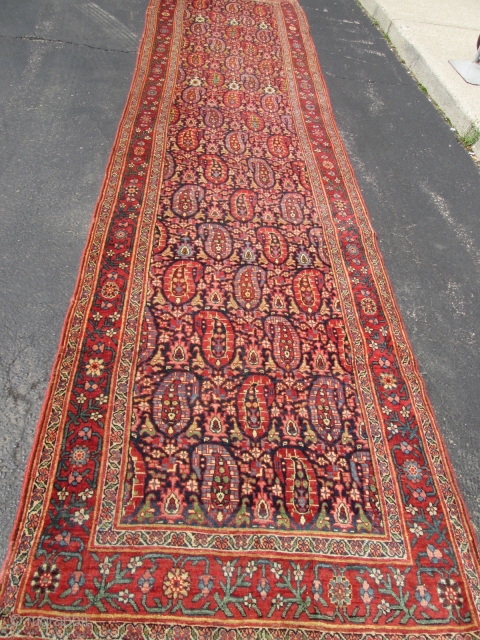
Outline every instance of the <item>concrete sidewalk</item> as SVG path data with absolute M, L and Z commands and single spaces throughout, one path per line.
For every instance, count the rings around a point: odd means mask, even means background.
M 462 137 L 480 129 L 480 87 L 466 83 L 449 63 L 448 59 L 473 60 L 477 39 L 480 33 L 480 0 L 425 0 L 421 3 L 416 0 L 358 0 L 364 9 L 378 22 L 381 28 L 388 36 L 406 65 L 449 119 Z M 480 158 L 480 138 L 472 147 L 474 153 Z

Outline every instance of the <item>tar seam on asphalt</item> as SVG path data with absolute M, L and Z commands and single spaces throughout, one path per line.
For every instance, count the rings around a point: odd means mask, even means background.
M 0 34 L 0 38 L 12 39 L 19 40 L 26 40 L 30 41 L 39 42 L 59 44 L 65 44 L 82 47 L 86 47 L 91 49 L 104 51 L 109 52 L 132 53 L 138 53 L 138 50 L 128 50 L 110 49 L 106 48 L 98 47 L 84 43 L 79 43 L 67 41 L 52 39 L 45 38 L 34 36 L 11 36 Z

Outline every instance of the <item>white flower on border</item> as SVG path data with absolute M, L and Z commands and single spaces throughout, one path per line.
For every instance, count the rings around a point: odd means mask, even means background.
M 118 595 L 118 597 L 119 601 L 125 604 L 132 604 L 134 600 L 135 596 L 132 592 L 131 594 L 128 589 L 123 590 L 125 591 L 120 591 Z
M 225 577 L 230 578 L 233 576 L 234 570 L 234 566 L 231 561 L 228 561 L 223 565 L 222 570 Z
M 143 564 L 143 560 L 138 556 L 136 556 L 132 558 L 131 559 L 127 566 L 130 570 L 130 571 L 133 575 L 136 572 L 137 568 L 141 567 Z
M 294 579 L 299 582 L 303 579 L 304 573 L 299 564 L 298 563 L 295 567 L 293 575 L 294 575 Z
M 91 488 L 87 488 L 78 494 L 78 497 L 85 501 L 91 498 L 92 497 L 94 492 L 93 491 Z
M 417 537 L 421 537 L 422 536 L 424 532 L 420 525 L 418 523 L 414 523 L 409 529 L 412 534 Z
M 61 501 L 65 501 L 68 496 L 69 496 L 69 492 L 64 488 L 62 488 L 61 491 L 58 492 L 58 499 Z
M 370 573 L 370 577 L 374 580 L 377 585 L 379 585 L 382 580 L 383 582 L 383 573 L 377 568 L 373 568 L 371 572 Z
M 272 605 L 275 609 L 279 609 L 283 607 L 284 605 L 284 599 L 282 595 L 278 593 L 277 593 L 275 597 L 272 600 Z
M 245 571 L 245 572 L 250 579 L 257 570 L 256 562 L 254 560 L 250 560 L 247 564 Z
M 256 600 L 250 592 L 249 594 L 244 596 L 244 605 L 248 608 L 250 609 L 251 608 L 256 604 Z
M 391 608 L 389 603 L 384 599 L 383 598 L 381 602 L 378 606 L 378 611 L 382 613 L 382 615 L 386 615 L 390 612 Z
M 394 578 L 396 585 L 400 587 L 404 586 L 405 582 L 405 575 L 401 573 L 401 571 L 397 568 L 396 567 L 393 571 Z
M 112 560 L 110 558 L 106 557 L 104 559 L 101 564 L 100 562 L 99 568 L 100 574 L 103 575 L 107 576 L 109 575 L 112 564 Z
M 90 519 L 90 514 L 86 513 L 84 508 L 83 507 L 74 513 L 73 519 L 77 524 L 82 525 L 82 524 Z

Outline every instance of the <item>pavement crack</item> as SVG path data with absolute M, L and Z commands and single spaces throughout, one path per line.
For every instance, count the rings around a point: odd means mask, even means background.
M 431 21 L 413 20 L 410 22 L 413 24 L 417 24 L 429 26 L 436 26 L 450 28 L 459 29 L 467 31 L 472 31 L 477 32 L 478 30 L 474 27 L 468 27 L 464 25 L 449 24 L 441 23 L 436 23 Z M 399 20 L 395 20 L 396 23 Z
M 83 47 L 91 49 L 109 52 L 130 53 L 138 53 L 137 49 L 129 50 L 117 49 L 113 49 L 95 46 L 84 43 L 80 43 L 76 42 L 66 41 L 58 39 L 53 39 L 45 38 L 37 36 L 11 36 L 0 34 L 0 38 L 10 39 L 15 40 L 26 40 L 28 41 L 39 42 L 61 44 L 65 44 L 74 46 Z
M 378 80 L 366 80 L 358 78 L 353 78 L 344 76 L 340 76 L 323 70 L 323 74 L 327 76 L 333 77 L 344 80 L 355 82 L 359 82 L 363 84 L 381 84 L 393 86 L 411 86 L 407 83 L 403 82 L 390 82 Z

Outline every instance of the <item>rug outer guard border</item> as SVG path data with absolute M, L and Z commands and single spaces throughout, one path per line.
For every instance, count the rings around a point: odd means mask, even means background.
M 311 50 L 311 54 L 315 59 L 319 71 L 318 75 L 326 98 L 326 102 L 332 125 L 335 131 L 337 139 L 337 145 L 334 150 L 341 149 L 343 153 L 343 159 L 348 169 L 350 177 L 355 189 L 355 196 L 359 201 L 372 238 L 372 243 L 376 251 L 375 256 L 381 264 L 380 274 L 383 278 L 395 311 L 395 319 L 402 332 L 405 346 L 408 351 L 416 383 L 420 386 L 422 398 L 438 443 L 441 449 L 441 460 L 445 463 L 449 475 L 448 479 L 454 486 L 454 494 L 459 503 L 471 546 L 478 562 L 480 565 L 480 550 L 478 546 L 476 534 L 473 527 L 468 508 L 465 502 L 457 480 L 456 475 L 451 463 L 444 437 L 441 431 L 421 373 L 418 361 L 408 337 L 406 326 L 397 301 L 379 244 L 377 233 L 373 227 L 363 195 L 359 185 L 344 142 L 337 125 L 333 111 L 328 88 L 322 71 L 322 67 L 310 32 L 308 20 L 305 13 L 298 0 L 287 0 L 295 5 L 302 18 L 305 31 L 308 36 L 307 44 Z M 430 460 L 433 469 L 434 462 Z
M 86 244 L 82 252 L 74 290 L 69 303 L 52 368 L 40 414 L 35 431 L 34 439 L 26 467 L 20 494 L 20 501 L 9 542 L 7 553 L 0 571 L 0 597 L 5 583 L 4 579 L 13 558 L 14 546 L 26 515 L 23 508 L 31 491 L 30 486 L 33 480 L 30 471 L 40 452 L 43 433 L 46 427 L 46 420 L 55 390 L 61 364 L 65 356 L 66 342 L 69 336 L 78 301 L 78 297 L 84 284 L 85 273 L 91 249 L 95 239 L 95 234 L 104 202 L 106 198 L 111 176 L 118 153 L 121 135 L 124 129 L 127 115 L 132 105 L 134 90 L 139 82 L 141 73 L 141 62 L 144 57 L 150 21 L 157 22 L 154 13 L 155 8 L 163 0 L 150 0 L 146 12 L 145 21 L 137 55 L 133 74 L 127 96 L 126 103 L 119 121 L 108 160 L 98 198 L 94 208 L 87 234 Z M 102 239 L 106 236 L 104 231 Z
M 438 424 L 419 366 L 417 359 L 408 336 L 406 328 L 379 245 L 377 234 L 373 227 L 363 195 L 359 185 L 344 142 L 336 123 L 329 92 L 322 70 L 321 64 L 310 31 L 309 23 L 304 10 L 298 0 L 286 0 L 296 7 L 302 24 L 305 44 L 316 64 L 312 71 L 315 77 L 314 87 L 317 97 L 318 103 L 325 106 L 337 141 L 333 148 L 334 154 L 342 156 L 342 161 L 346 166 L 354 191 L 354 196 L 359 203 L 370 234 L 374 251 L 373 255 L 380 264 L 380 269 L 374 267 L 369 261 L 376 278 L 382 278 L 389 295 L 381 298 L 388 310 L 388 300 L 392 302 L 393 312 L 389 312 L 389 325 L 394 320 L 398 325 L 403 337 L 404 349 L 408 354 L 412 370 L 410 375 L 406 375 L 412 397 L 419 394 L 413 393 L 411 379 L 418 385 L 424 409 L 440 451 L 439 463 L 444 465 L 448 481 L 452 484 L 453 490 L 452 494 L 458 505 L 461 517 L 468 539 L 468 545 L 478 568 L 480 564 L 480 553 L 475 532 L 446 447 L 445 441 Z M 429 460 L 432 470 L 437 468 L 427 447 Z M 440 495 L 448 513 L 449 509 L 443 490 Z M 477 608 L 480 608 L 480 590 L 477 582 Z M 424 438 L 426 436 L 424 426 L 426 420 L 419 420 Z M 318 87 L 322 88 L 325 100 L 321 101 Z M 393 343 L 398 355 L 397 339 Z M 364 237 L 363 227 L 359 225 L 360 233 Z M 350 192 L 349 181 L 345 181 L 347 189 Z M 363 246 L 367 247 L 369 243 L 365 242 Z

